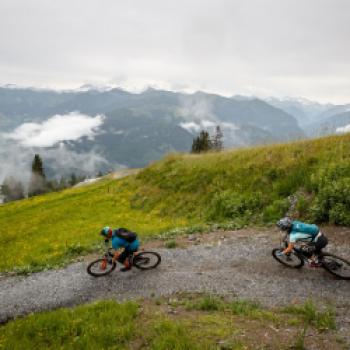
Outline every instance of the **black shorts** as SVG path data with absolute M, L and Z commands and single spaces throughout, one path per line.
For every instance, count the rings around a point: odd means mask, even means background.
M 118 258 L 118 262 L 123 263 L 124 263 L 125 260 L 130 257 L 133 253 L 137 251 L 138 250 L 134 250 L 124 249 L 124 251 L 120 254 Z
M 328 240 L 327 237 L 322 234 L 318 237 L 317 241 L 313 242 L 313 244 L 315 248 L 315 254 L 318 255 L 324 247 L 328 244 Z

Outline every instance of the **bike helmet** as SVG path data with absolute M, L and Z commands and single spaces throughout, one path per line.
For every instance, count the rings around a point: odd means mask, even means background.
M 111 237 L 112 235 L 112 230 L 111 228 L 107 226 L 108 227 L 104 227 L 101 231 L 100 234 L 106 238 L 107 239 Z
M 278 221 L 276 225 L 282 230 L 284 231 L 288 231 L 291 228 L 293 220 L 292 219 L 288 217 L 284 217 Z

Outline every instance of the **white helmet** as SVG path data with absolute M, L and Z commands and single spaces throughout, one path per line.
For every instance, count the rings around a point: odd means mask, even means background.
M 288 231 L 291 228 L 293 220 L 292 219 L 288 217 L 283 217 L 285 218 L 280 219 L 276 224 L 280 229 L 284 231 Z

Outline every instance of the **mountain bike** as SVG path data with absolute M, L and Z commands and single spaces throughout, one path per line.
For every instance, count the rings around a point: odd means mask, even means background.
M 272 249 L 272 254 L 273 258 L 282 264 L 288 267 L 295 268 L 299 268 L 303 267 L 305 263 L 308 263 L 315 250 L 314 246 L 310 245 L 310 242 L 302 242 L 295 246 L 291 253 L 280 256 L 276 255 L 282 251 L 288 246 L 287 234 L 281 242 L 281 247 Z M 326 252 L 322 252 L 318 255 L 318 259 L 320 263 L 320 267 L 324 268 L 325 270 L 341 279 L 346 280 L 350 280 L 350 261 L 347 260 L 339 256 Z
M 100 258 L 90 263 L 87 268 L 87 272 L 94 277 L 98 277 L 107 275 L 113 271 L 117 265 L 117 261 L 113 260 L 114 252 L 113 248 L 108 248 L 104 255 Z M 161 257 L 158 253 L 149 251 L 143 251 L 139 252 L 136 252 L 129 257 L 131 265 L 141 270 L 146 270 L 153 269 L 159 265 L 161 261 Z

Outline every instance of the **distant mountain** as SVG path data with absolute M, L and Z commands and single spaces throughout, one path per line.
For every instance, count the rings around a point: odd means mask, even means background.
M 310 124 L 317 121 L 321 118 L 322 114 L 326 113 L 339 106 L 337 106 L 330 104 L 323 104 L 305 99 L 301 98 L 279 99 L 271 97 L 265 101 L 274 106 L 283 110 L 287 113 L 293 116 L 297 119 L 299 124 L 302 128 L 306 125 Z
M 92 150 L 99 152 L 112 166 L 116 163 L 134 167 L 143 166 L 169 152 L 176 151 L 189 151 L 194 136 L 203 128 L 212 132 L 217 124 L 223 129 L 225 147 L 242 146 L 264 143 L 286 141 L 306 137 L 294 116 L 259 99 L 237 99 L 201 92 L 189 94 L 150 89 L 138 94 L 132 93 L 119 89 L 95 89 L 87 87 L 77 91 L 58 91 L 2 87 L 0 91 L 0 125 L 1 131 L 9 132 L 26 122 L 41 123 L 54 115 L 65 115 L 75 110 L 90 116 L 101 114 L 106 116 L 95 138 L 83 137 L 76 141 L 63 142 L 69 150 L 80 153 Z
M 333 116 L 340 114 L 345 113 L 350 111 L 350 104 L 346 104 L 344 105 L 332 105 L 332 107 L 319 114 L 317 118 L 318 119 L 313 122 L 320 123 L 326 121 Z
M 312 124 L 308 125 L 306 131 L 311 136 L 322 136 L 327 135 L 344 132 L 350 132 L 350 111 L 347 112 L 339 113 L 331 116 L 325 119 L 321 119 L 321 120 Z

